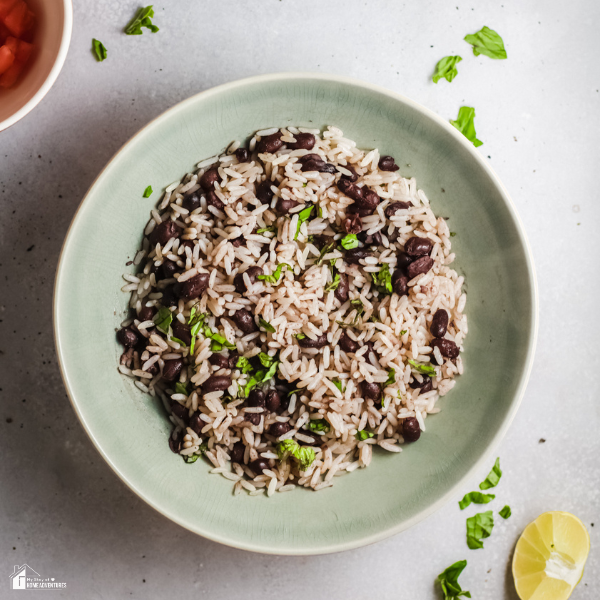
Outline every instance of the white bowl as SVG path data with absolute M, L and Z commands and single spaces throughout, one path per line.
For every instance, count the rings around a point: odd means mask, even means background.
M 27 0 L 27 3 L 36 16 L 36 29 L 33 41 L 35 48 L 30 62 L 13 87 L 6 89 L 0 89 L 0 132 L 9 127 L 29 113 L 45 96 L 56 80 L 65 60 L 71 37 L 73 13 L 71 0 Z

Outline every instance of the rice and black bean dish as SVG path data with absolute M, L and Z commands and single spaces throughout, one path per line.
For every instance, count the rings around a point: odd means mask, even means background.
M 173 427 L 168 443 L 189 464 L 204 455 L 219 473 L 234 483 L 234 493 L 271 494 L 302 486 L 318 490 L 333 485 L 334 477 L 370 465 L 374 446 L 390 452 L 400 452 L 404 443 L 415 443 L 425 429 L 426 416 L 440 411 L 435 402 L 452 388 L 463 367 L 459 354 L 467 329 L 463 280 L 452 268 L 451 236 L 445 220 L 435 216 L 423 191 L 417 189 L 415 180 L 402 177 L 393 157 L 360 149 L 335 126 L 321 131 L 292 127 L 259 131 L 245 148 L 235 141 L 225 153 L 199 163 L 196 170 L 168 188 L 145 229 L 143 244 L 134 261 L 136 273 L 124 275 L 132 314 L 116 335 L 125 348 L 118 368 L 142 390 L 162 399 Z

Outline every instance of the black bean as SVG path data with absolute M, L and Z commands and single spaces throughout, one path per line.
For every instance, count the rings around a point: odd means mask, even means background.
M 174 439 L 172 433 L 169 436 L 169 441 L 168 439 L 169 446 L 172 452 L 176 454 L 180 452 L 183 442 L 183 435 L 184 437 L 183 431 L 180 431 Z
M 244 163 L 248 162 L 249 157 L 249 153 L 247 149 L 242 147 L 240 147 L 235 151 L 235 155 L 239 163 Z
M 396 255 L 397 260 L 396 269 L 401 271 L 406 275 L 406 270 L 411 263 L 415 260 L 410 256 L 404 252 L 400 251 Z
M 204 394 L 210 393 L 216 391 L 221 391 L 225 390 L 231 386 L 231 377 L 223 375 L 211 375 L 202 385 L 202 390 Z
M 243 273 L 238 273 L 234 278 L 234 285 L 238 293 L 243 294 L 247 289 L 246 285 L 244 281 Z M 257 281 L 257 276 L 263 273 L 263 271 L 261 267 L 254 266 L 249 268 L 245 273 L 247 274 L 252 285 Z
M 199 274 L 187 280 L 181 284 L 181 289 L 179 293 L 179 297 L 185 300 L 191 300 L 200 297 L 208 287 L 209 277 L 209 273 L 199 273 Z
M 341 348 L 344 352 L 355 352 L 360 348 L 359 343 L 352 339 L 350 337 L 346 332 L 343 332 L 339 340 L 339 344 Z
M 230 351 L 229 356 L 229 368 L 233 369 L 234 368 L 236 367 L 239 357 L 239 353 L 236 351 Z
M 368 214 L 372 214 L 375 210 L 378 205 L 381 201 L 381 198 L 374 191 L 367 188 L 361 188 L 364 190 L 362 196 L 354 201 L 359 211 L 369 211 Z
M 365 188 L 360 187 L 355 183 L 347 179 L 340 179 L 337 184 L 338 189 L 344 194 L 355 201 L 362 198 Z
M 368 362 L 373 365 L 375 365 L 375 357 L 377 357 L 377 353 L 375 351 L 373 342 L 368 341 L 365 345 L 368 349 L 367 350 L 363 355 Z
M 291 426 L 286 422 L 275 422 L 270 426 L 269 431 L 270 434 L 277 438 L 287 433 L 291 430 Z
M 392 283 L 393 291 L 400 296 L 408 295 L 408 278 L 403 274 L 402 270 L 396 269 L 392 276 Z
M 173 336 L 179 339 L 184 342 L 186 346 L 190 346 L 192 337 L 191 335 L 190 326 L 186 324 L 182 324 L 177 318 L 174 318 L 171 325 L 173 333 Z
M 147 306 L 143 305 L 138 314 L 138 317 L 141 322 L 152 320 L 157 311 L 154 306 Z
M 230 453 L 230 457 L 232 462 L 242 464 L 244 459 L 245 449 L 243 442 L 239 441 L 234 444 L 234 445 Z
M 456 359 L 459 355 L 460 351 L 457 345 L 452 341 L 448 339 L 444 338 L 436 338 L 430 342 L 430 346 L 433 348 L 437 347 L 439 349 L 441 356 L 451 359 Z
M 201 198 L 197 191 L 193 191 L 195 192 L 188 193 L 184 195 L 181 206 L 191 212 L 195 210 L 200 207 L 201 203 Z
M 175 262 L 168 259 L 165 259 L 162 264 L 161 267 L 163 278 L 172 278 L 179 269 L 178 265 Z
M 382 156 L 379 161 L 378 166 L 380 170 L 385 171 L 396 171 L 400 168 L 395 164 L 395 159 L 391 156 Z
M 381 233 L 378 231 L 373 234 L 368 236 L 366 232 L 362 232 L 358 234 L 358 238 L 361 242 L 367 246 L 375 245 L 377 246 L 382 244 L 382 238 Z
M 322 250 L 326 246 L 334 243 L 334 238 L 331 236 L 321 235 L 317 235 L 319 236 L 315 236 L 312 243 L 317 249 Z
M 172 220 L 168 220 L 162 222 L 154 228 L 154 230 L 149 234 L 148 238 L 151 245 L 154 246 L 158 243 L 163 246 L 172 238 L 180 237 L 181 230 Z
M 217 366 L 225 369 L 230 368 L 230 362 L 228 357 L 222 354 L 215 353 L 210 356 L 208 360 L 211 365 Z
M 418 421 L 415 417 L 409 417 L 404 420 L 402 426 L 402 434 L 405 440 L 409 442 L 414 442 L 419 439 L 421 434 L 421 430 Z
M 310 446 L 321 446 L 323 443 L 323 439 L 317 434 L 313 432 L 306 430 L 302 430 L 302 434 L 311 438 L 312 438 L 312 442 L 305 443 Z
M 299 133 L 294 135 L 296 142 L 292 143 L 286 142 L 287 147 L 290 149 L 297 150 L 299 149 L 310 150 L 314 147 L 316 140 L 315 135 L 308 133 Z
M 362 230 L 362 221 L 360 215 L 356 214 L 347 214 L 347 216 L 343 222 L 343 227 L 346 232 L 350 234 L 359 234 Z
M 318 339 L 312 339 L 307 336 L 303 338 L 298 340 L 299 345 L 303 348 L 322 348 L 328 344 L 327 338 L 327 334 L 323 333 L 316 338 Z
M 447 311 L 444 309 L 438 309 L 434 315 L 430 327 L 430 331 L 432 335 L 436 338 L 443 338 L 446 334 L 448 325 L 449 317 Z
M 183 367 L 183 360 L 179 358 L 164 361 L 164 365 L 162 378 L 168 382 L 172 382 L 176 380 L 179 376 Z
M 245 421 L 253 425 L 257 426 L 260 424 L 261 420 L 261 415 L 257 413 L 245 413 L 244 416 Z
M 178 302 L 178 296 L 177 291 L 181 289 L 181 286 L 170 285 L 166 287 L 162 290 L 162 297 L 160 301 L 163 306 L 169 307 L 176 306 Z
M 264 408 L 266 403 L 265 394 L 263 390 L 257 388 L 253 388 L 250 392 L 247 399 L 247 405 L 250 407 L 259 408 Z
M 207 192 L 212 191 L 215 186 L 216 182 L 220 180 L 220 176 L 218 172 L 218 167 L 214 166 L 209 169 L 201 176 L 200 180 L 200 184 L 202 188 Z
M 271 201 L 274 195 L 274 193 L 270 187 L 274 184 L 270 179 L 266 179 L 256 186 L 256 190 L 255 194 L 257 199 L 261 201 L 264 204 L 270 204 Z
M 432 267 L 434 263 L 433 259 L 428 256 L 422 256 L 410 264 L 407 268 L 407 273 L 409 280 L 411 280 L 418 275 L 423 273 L 427 273 Z
M 423 378 L 421 383 L 415 379 L 409 384 L 412 389 L 419 389 L 421 393 L 425 393 L 431 390 L 433 386 L 432 385 L 432 378 L 423 374 L 422 378 Z
M 343 174 L 340 179 L 347 180 L 354 183 L 358 180 L 358 175 L 356 171 L 353 167 L 349 165 L 345 165 L 343 168 L 347 170 L 351 173 L 351 175 L 347 175 Z
M 281 198 L 277 201 L 275 209 L 278 213 L 283 214 L 288 214 L 293 208 L 298 207 L 300 203 L 292 199 L 287 199 Z
M 198 436 L 202 436 L 202 429 L 207 425 L 200 417 L 201 413 L 199 411 L 195 411 L 190 418 L 189 425 L 188 425 Z
M 187 422 L 189 418 L 189 410 L 177 401 L 172 399 L 170 403 L 172 413 L 174 414 L 183 421 Z
M 273 412 L 278 412 L 281 406 L 281 395 L 276 389 L 272 389 L 267 392 L 266 397 L 265 405 L 268 411 Z
M 230 240 L 230 242 L 233 246 L 237 248 L 241 246 L 245 246 L 246 242 L 242 235 L 240 237 Z
M 321 157 L 317 159 L 305 161 L 302 164 L 301 171 L 304 172 L 316 171 L 319 172 L 330 172 L 329 169 L 330 165 L 327 164 Z M 336 171 L 335 168 L 334 166 L 334 171 Z
M 258 458 L 250 463 L 250 467 L 255 474 L 258 475 L 262 474 L 264 470 L 269 469 L 269 464 L 267 460 L 263 458 Z
M 130 327 L 120 329 L 117 333 L 117 339 L 124 347 L 129 348 L 136 346 L 138 342 L 138 333 L 134 332 Z
M 372 210 L 370 208 L 366 208 L 362 206 L 355 202 L 355 203 L 347 207 L 346 211 L 347 215 L 357 215 L 362 218 L 368 216 L 372 214 Z
M 213 190 L 212 190 L 207 193 L 206 197 L 207 205 L 213 207 L 222 212 L 224 211 L 225 205 L 221 199 L 217 195 Z
M 349 295 L 349 281 L 347 275 L 344 273 L 339 273 L 339 281 L 338 286 L 334 292 L 334 296 L 342 303 L 347 302 Z
M 381 395 L 381 390 L 380 386 L 376 383 L 372 382 L 363 381 L 361 385 L 363 395 L 366 399 L 370 399 L 376 401 L 380 399 Z
M 405 245 L 405 252 L 411 256 L 416 258 L 417 257 L 425 256 L 430 254 L 433 247 L 432 241 L 428 238 L 424 238 L 416 236 L 408 239 Z
M 355 248 L 345 252 L 343 259 L 346 263 L 351 264 L 360 264 L 358 260 L 363 259 L 371 255 L 365 248 Z
M 244 309 L 238 309 L 232 317 L 237 326 L 243 333 L 247 334 L 251 333 L 256 330 L 256 326 L 252 314 L 248 310 Z
M 398 211 L 403 210 L 410 208 L 411 204 L 407 202 L 400 201 L 389 204 L 384 211 L 387 218 L 390 218 L 395 215 Z
M 275 153 L 283 146 L 283 142 L 281 140 L 282 133 L 278 131 L 268 136 L 263 136 L 260 141 L 257 145 L 257 151 L 260 153 Z
M 320 161 L 324 162 L 322 157 L 319 155 L 315 153 L 309 153 L 298 158 L 298 163 L 303 164 L 310 161 Z

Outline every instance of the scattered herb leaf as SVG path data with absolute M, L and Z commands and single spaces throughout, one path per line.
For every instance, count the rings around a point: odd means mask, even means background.
M 94 53 L 97 61 L 100 62 L 104 61 L 107 57 L 107 51 L 104 45 L 98 39 L 92 38 L 92 50 Z
M 384 263 L 381 267 L 380 272 L 371 273 L 372 278 L 380 293 L 385 294 L 392 294 L 393 292 L 391 275 L 388 263 Z
M 401 330 L 400 334 L 398 335 L 402 336 L 406 334 L 407 332 L 407 330 Z
M 435 377 L 436 374 L 435 369 L 432 365 L 418 363 L 412 359 L 408 359 L 408 363 L 418 372 L 431 377 Z
M 324 291 L 326 292 L 335 291 L 339 285 L 340 281 L 340 277 L 339 273 L 336 273 L 334 277 L 332 282 L 325 287 Z
M 260 352 L 258 356 L 261 363 L 265 368 L 270 368 L 273 364 L 273 363 L 277 361 L 276 357 L 272 357 L 267 354 L 263 352 Z
M 143 194 L 144 199 L 145 198 L 149 198 L 152 195 L 153 191 L 152 187 L 150 184 L 145 190 Z
M 436 578 L 440 583 L 444 596 L 444 600 L 456 600 L 461 596 L 471 598 L 471 595 L 469 591 L 464 591 L 458 582 L 458 578 L 461 574 L 467 564 L 466 559 L 455 563 L 449 567 Z
M 466 522 L 467 534 L 467 544 L 470 549 L 478 549 L 483 548 L 483 539 L 490 537 L 494 524 L 492 511 L 487 511 L 482 513 L 478 513 L 472 517 L 467 518 Z
M 171 337 L 170 339 L 175 342 L 178 343 L 184 347 L 187 347 L 187 344 L 182 340 L 176 337 L 172 336 Z
M 244 387 L 243 392 L 244 396 L 248 397 L 250 391 L 258 384 L 268 381 L 274 377 L 277 371 L 280 361 L 273 357 L 270 357 L 262 352 L 259 356 L 262 364 L 266 366 L 264 362 L 270 363 L 268 370 L 259 370 L 251 376 L 248 382 Z M 261 357 L 263 355 L 268 358 Z
M 246 357 L 239 357 L 236 363 L 236 368 L 240 369 L 245 375 L 253 370 L 252 366 Z
M 190 316 L 188 322 L 190 326 L 191 341 L 190 346 L 190 355 L 194 355 L 195 342 L 196 338 L 203 326 L 205 318 L 209 315 L 206 313 L 197 314 L 196 306 L 193 306 L 190 312 Z
M 195 463 L 198 459 L 199 458 L 204 455 L 208 448 L 207 444 L 204 443 L 200 445 L 198 450 L 199 454 L 197 454 L 186 456 L 183 457 L 185 462 L 189 464 Z
M 265 330 L 269 332 L 273 333 L 276 331 L 274 327 L 268 322 L 261 317 L 259 317 L 259 325 Z
M 276 449 L 280 460 L 283 460 L 290 455 L 295 458 L 299 465 L 300 471 L 306 471 L 315 459 L 315 452 L 313 448 L 305 446 L 304 447 L 300 446 L 297 442 L 291 439 L 287 439 L 278 443 Z
M 395 369 L 391 367 L 388 371 L 388 377 L 383 386 L 385 388 L 391 385 L 392 385 L 396 382 L 395 373 Z
M 348 234 L 343 237 L 340 241 L 341 246 L 346 250 L 357 248 L 359 244 L 356 234 Z
M 510 507 L 509 505 L 505 505 L 499 512 L 499 514 L 503 519 L 507 519 L 511 516 L 512 512 Z
M 157 328 L 167 334 L 169 330 L 170 325 L 173 319 L 173 315 L 171 311 L 166 307 L 161 307 L 154 321 Z
M 502 37 L 495 31 L 485 26 L 482 29 L 474 34 L 469 34 L 465 36 L 464 40 L 473 46 L 473 52 L 475 56 L 483 54 L 493 59 L 506 59 L 507 56 Z
M 175 393 L 180 394 L 187 395 L 185 396 L 189 395 L 188 389 L 186 384 L 179 382 L 178 381 L 175 385 Z
M 479 484 L 480 490 L 486 490 L 494 487 L 498 484 L 501 477 L 502 473 L 500 466 L 500 461 L 498 457 L 492 469 L 483 482 Z
M 220 352 L 224 347 L 230 349 L 235 349 L 236 345 L 228 341 L 225 337 L 221 335 L 217 332 L 212 331 L 209 326 L 205 325 L 203 329 L 203 333 L 205 337 L 212 340 L 211 347 L 211 352 Z
M 274 285 L 277 285 L 280 281 L 284 268 L 288 268 L 292 271 L 292 267 L 286 263 L 282 263 L 277 266 L 274 272 L 270 275 L 258 275 L 258 279 Z
M 360 441 L 363 441 L 370 438 L 374 437 L 375 434 L 366 430 L 361 430 L 356 433 L 356 439 Z
M 314 205 L 310 205 L 298 213 L 298 222 L 294 240 L 296 240 L 299 234 L 302 223 L 308 220 L 312 212 Z
M 306 428 L 311 431 L 316 432 L 321 432 L 328 433 L 330 430 L 330 426 L 326 419 L 322 419 L 310 420 L 307 425 Z
M 455 232 L 450 232 L 450 237 L 453 237 L 457 235 L 457 233 Z
M 335 243 L 331 243 L 327 244 L 322 248 L 320 252 L 320 256 L 316 259 L 315 263 L 316 265 L 320 265 L 323 261 L 324 260 L 324 256 L 330 252 L 335 248 Z
M 148 29 L 153 33 L 159 32 L 159 28 L 153 24 L 151 20 L 154 16 L 153 5 L 150 6 L 139 8 L 133 19 L 124 30 L 127 35 L 142 35 L 142 26 Z
M 435 72 L 432 78 L 433 82 L 437 84 L 440 79 L 444 77 L 449 83 L 455 78 L 458 73 L 456 66 L 462 59 L 460 56 L 446 56 L 437 63 Z
M 495 498 L 495 495 L 491 494 L 486 494 L 479 492 L 475 491 L 466 494 L 460 502 L 459 500 L 459 506 L 462 511 L 472 503 L 477 504 L 487 504 Z
M 299 340 L 305 339 L 306 337 L 307 336 L 303 333 L 297 333 L 299 334 L 295 334 L 294 337 Z
M 344 391 L 342 382 L 338 379 L 333 379 L 332 382 L 340 392 L 342 392 Z
M 474 123 L 475 109 L 471 107 L 463 106 L 459 109 L 457 120 L 450 120 L 450 123 L 464 135 L 468 140 L 472 142 L 475 147 L 481 146 L 484 143 L 477 139 Z
M 261 234 L 267 232 L 276 232 L 277 228 L 275 225 L 272 225 L 267 227 L 258 229 L 256 232 L 256 234 Z

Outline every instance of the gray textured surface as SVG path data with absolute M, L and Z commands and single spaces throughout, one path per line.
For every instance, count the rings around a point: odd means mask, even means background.
M 14 564 L 27 562 L 40 573 L 68 582 L 68 589 L 54 595 L 67 598 L 139 597 L 290 598 L 437 598 L 432 580 L 448 564 L 464 557 L 470 562 L 460 582 L 478 599 L 515 598 L 508 567 L 514 544 L 524 525 L 544 510 L 567 510 L 579 515 L 591 532 L 593 548 L 583 580 L 573 598 L 596 599 L 600 573 L 598 539 L 600 495 L 598 382 L 600 326 L 594 316 L 599 291 L 597 172 L 600 156 L 597 139 L 600 123 L 599 4 L 581 0 L 565 4 L 554 1 L 488 3 L 386 2 L 263 0 L 259 4 L 228 0 L 197 3 L 178 1 L 156 6 L 159 34 L 127 38 L 118 31 L 137 5 L 105 0 L 75 5 L 74 37 L 64 70 L 49 95 L 33 113 L 0 136 L 0 449 L 2 453 L 0 497 L 0 597 L 9 599 L 8 578 Z M 268 557 L 236 551 L 204 540 L 167 521 L 134 496 L 103 463 L 73 416 L 57 369 L 52 338 L 51 307 L 54 270 L 68 224 L 83 194 L 112 154 L 145 123 L 176 102 L 208 87 L 244 76 L 282 70 L 313 70 L 354 76 L 397 90 L 452 119 L 461 104 L 475 106 L 481 148 L 512 194 L 532 243 L 540 286 L 540 334 L 535 365 L 525 401 L 499 451 L 505 473 L 496 502 L 513 506 L 513 518 L 498 524 L 484 551 L 468 551 L 464 541 L 464 516 L 452 502 L 427 521 L 398 536 L 368 548 L 319 558 Z M 473 56 L 461 37 L 487 23 L 505 38 L 509 59 L 503 62 Z M 456 52 L 463 56 L 457 80 L 434 85 L 427 79 L 439 57 Z M 110 59 L 97 65 L 88 53 L 92 36 L 103 40 Z

